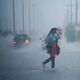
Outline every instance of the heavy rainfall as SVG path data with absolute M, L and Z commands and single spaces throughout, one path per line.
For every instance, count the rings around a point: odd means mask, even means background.
M 78 0 L 0 0 L 0 80 L 79 80 L 80 78 L 80 61 L 79 63 L 80 57 L 80 14 L 80 5 L 79 7 L 80 1 Z M 55 28 L 60 29 L 62 34 L 59 39 L 58 44 L 60 48 L 60 53 L 57 57 L 56 55 L 55 64 L 55 70 L 52 70 L 51 67 L 51 63 L 46 64 L 46 68 L 44 71 L 42 64 L 42 63 L 45 59 L 49 57 L 49 55 L 47 52 L 46 47 L 45 40 L 51 28 Z

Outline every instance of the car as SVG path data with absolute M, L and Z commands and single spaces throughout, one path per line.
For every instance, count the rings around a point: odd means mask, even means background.
M 23 44 L 27 44 L 30 43 L 31 39 L 27 34 L 16 34 L 13 39 L 12 43 L 14 46 Z

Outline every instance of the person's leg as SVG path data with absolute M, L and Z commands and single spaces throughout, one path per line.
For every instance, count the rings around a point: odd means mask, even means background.
M 49 62 L 51 59 L 51 57 L 47 59 L 42 63 L 43 68 L 45 69 L 45 64 Z
M 47 59 L 42 63 L 44 64 L 48 63 L 51 59 L 51 57 Z
M 51 57 L 51 68 L 55 68 L 55 57 Z

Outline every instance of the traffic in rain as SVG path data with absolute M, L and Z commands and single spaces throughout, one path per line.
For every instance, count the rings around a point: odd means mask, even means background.
M 80 1 L 78 0 L 0 0 L 0 80 L 79 80 L 80 78 L 80 61 L 79 63 L 80 57 L 80 12 L 80 5 L 79 7 Z

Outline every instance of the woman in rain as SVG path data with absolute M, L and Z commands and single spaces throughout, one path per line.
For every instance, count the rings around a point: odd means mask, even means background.
M 45 69 L 45 64 L 47 64 L 50 60 L 51 62 L 51 67 L 53 71 L 55 68 L 55 56 L 59 54 L 60 53 L 60 49 L 58 45 L 58 34 L 57 33 L 58 29 L 56 28 L 52 28 L 48 35 L 46 40 L 47 44 L 46 49 L 47 47 L 47 53 L 51 54 L 50 55 L 50 57 L 43 62 L 42 63 L 43 68 Z

